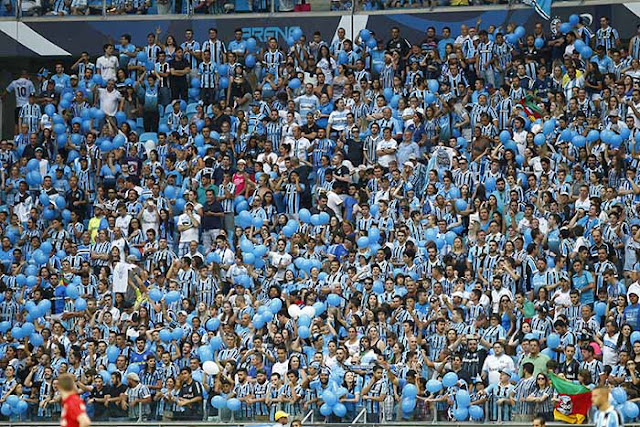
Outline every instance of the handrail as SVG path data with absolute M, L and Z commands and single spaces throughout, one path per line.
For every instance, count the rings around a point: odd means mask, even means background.
M 352 424 L 354 424 L 358 423 L 359 419 L 365 415 L 366 415 L 366 408 L 363 408 L 354 419 L 352 422 Z M 362 422 L 365 423 L 366 423 L 366 419 Z
M 303 426 L 310 417 L 311 419 L 311 423 L 313 423 L 313 417 L 314 411 L 313 409 L 309 411 L 302 420 L 301 423 Z
M 136 421 L 130 421 L 112 422 L 104 421 L 92 422 L 92 426 L 97 427 L 209 427 L 265 427 L 264 423 L 238 422 L 232 423 L 193 421 L 170 421 L 152 420 L 144 422 L 140 424 Z M 375 427 L 406 427 L 433 426 L 432 422 L 425 421 L 397 422 L 391 422 L 385 421 L 384 424 L 380 423 L 369 423 L 368 426 Z M 51 427 L 59 427 L 59 423 L 49 422 L 34 422 L 8 421 L 4 425 L 19 427 L 38 427 L 42 426 Z M 439 421 L 436 425 L 446 427 L 479 427 L 487 424 L 482 422 L 453 422 Z M 350 427 L 352 424 L 344 423 L 312 423 L 306 425 L 317 427 Z M 530 427 L 532 423 L 518 422 L 503 422 L 502 426 L 509 427 Z M 547 422 L 547 427 L 566 427 L 566 423 L 556 422 Z M 640 423 L 626 423 L 625 426 L 636 426 L 640 427 Z M 583 424 L 582 427 L 594 427 L 594 424 Z

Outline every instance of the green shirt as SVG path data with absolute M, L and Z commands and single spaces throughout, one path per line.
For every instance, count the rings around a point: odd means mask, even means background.
M 198 203 L 202 204 L 203 206 L 206 202 L 206 191 L 210 189 L 214 191 L 214 196 L 218 196 L 218 188 L 215 184 L 210 184 L 207 188 L 203 188 L 202 186 L 198 187 L 197 192 Z
M 533 375 L 535 376 L 540 373 L 547 374 L 547 362 L 551 359 L 546 355 L 539 352 L 535 358 L 528 356 L 521 361 L 519 369 L 519 374 L 521 378 L 523 374 L 522 366 L 526 363 L 532 363 L 534 366 L 534 371 Z

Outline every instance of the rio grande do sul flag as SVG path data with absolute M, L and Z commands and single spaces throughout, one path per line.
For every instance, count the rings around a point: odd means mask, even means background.
M 591 390 L 582 385 L 571 382 L 551 374 L 550 377 L 552 383 L 558 394 L 559 401 L 554 410 L 554 420 L 561 421 L 572 424 L 582 424 L 585 420 L 591 404 Z

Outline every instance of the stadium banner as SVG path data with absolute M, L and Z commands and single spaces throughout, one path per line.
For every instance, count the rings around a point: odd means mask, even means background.
M 398 26 L 405 37 L 411 40 L 421 40 L 427 28 L 433 26 L 439 35 L 445 25 L 455 30 L 462 24 L 474 27 L 479 18 L 482 28 L 492 25 L 505 28 L 508 23 L 523 25 L 528 30 L 532 30 L 535 23 L 542 22 L 547 33 L 549 23 L 540 18 L 533 8 L 522 6 L 513 8 L 480 8 L 436 10 L 430 13 L 404 13 L 389 11 L 367 14 L 320 14 L 270 15 L 258 17 L 250 15 L 209 19 L 191 18 L 180 14 L 163 20 L 159 15 L 156 20 L 149 16 L 139 18 L 133 17 L 101 19 L 77 19 L 73 17 L 0 22 L 0 57 L 29 57 L 76 57 L 85 50 L 92 56 L 102 55 L 102 45 L 109 41 L 117 42 L 121 34 L 130 33 L 134 44 L 144 44 L 147 33 L 153 33 L 159 27 L 162 31 L 162 37 L 172 33 L 180 41 L 186 29 L 193 29 L 198 40 L 205 40 L 208 28 L 216 27 L 222 39 L 228 40 L 236 28 L 241 28 L 246 38 L 253 37 L 262 44 L 270 37 L 275 37 L 281 45 L 286 46 L 286 40 L 296 28 L 300 27 L 309 38 L 316 31 L 320 31 L 325 39 L 335 35 L 339 27 L 346 28 L 347 36 L 352 38 L 363 28 L 379 33 L 383 39 L 387 38 L 391 27 Z M 640 3 L 594 5 L 588 2 L 579 6 L 566 6 L 561 2 L 556 2 L 550 15 L 566 22 L 571 14 L 588 15 L 592 17 L 592 31 L 596 31 L 598 23 L 595 17 L 609 16 L 615 28 L 619 30 L 622 39 L 628 39 L 635 35 L 637 22 L 640 15 Z

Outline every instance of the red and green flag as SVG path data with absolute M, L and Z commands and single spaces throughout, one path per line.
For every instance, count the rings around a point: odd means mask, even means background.
M 580 424 L 584 423 L 588 412 L 592 404 L 591 397 L 591 390 L 585 386 L 568 381 L 552 374 L 551 373 L 550 378 L 552 383 L 558 394 L 559 401 L 554 410 L 554 420 L 561 421 L 572 424 Z
M 527 95 L 524 99 L 520 101 L 524 112 L 531 121 L 535 120 L 542 117 L 542 110 L 537 104 L 531 95 Z

